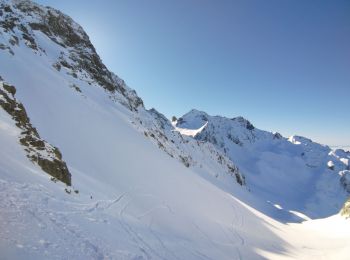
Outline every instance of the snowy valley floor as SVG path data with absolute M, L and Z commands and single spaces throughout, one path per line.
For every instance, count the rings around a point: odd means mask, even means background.
M 2 259 L 42 259 L 46 258 L 55 259 L 187 259 L 249 259 L 256 258 L 279 259 L 346 259 L 350 252 L 349 245 L 350 224 L 341 217 L 335 216 L 327 219 L 308 221 L 301 224 L 281 224 L 248 208 L 259 220 L 264 227 L 255 231 L 262 233 L 254 235 L 266 241 L 266 248 L 262 249 L 253 247 L 256 242 L 251 241 L 252 233 L 249 220 L 244 218 L 240 213 L 241 209 L 237 208 L 232 210 L 231 223 L 215 223 L 210 229 L 216 233 L 209 233 L 208 227 L 188 217 L 188 225 L 180 237 L 175 237 L 159 229 L 158 223 L 152 220 L 144 221 L 147 215 L 161 211 L 175 215 L 170 206 L 162 202 L 155 204 L 150 208 L 136 214 L 132 209 L 132 199 L 138 197 L 147 197 L 151 198 L 151 194 L 122 195 L 112 199 L 96 200 L 79 196 L 71 196 L 61 193 L 62 196 L 56 196 L 44 186 L 38 185 L 23 184 L 1 180 L 0 185 L 0 193 L 1 227 L 0 248 Z M 232 198 L 232 207 L 236 204 Z M 230 250 L 232 254 L 223 254 Z
M 91 199 L 89 194 L 66 194 L 63 190 L 63 185 L 52 184 L 35 184 L 2 180 L 0 182 L 0 245 L 1 259 L 205 259 L 348 259 L 350 252 L 350 222 L 339 216 L 335 216 L 325 219 L 307 221 L 301 224 L 283 224 L 263 215 L 227 194 L 220 194 L 222 201 L 219 205 L 212 205 L 213 201 L 207 204 L 207 208 L 198 210 L 197 214 L 188 212 L 186 203 L 176 206 L 152 193 L 134 190 L 129 192 Z

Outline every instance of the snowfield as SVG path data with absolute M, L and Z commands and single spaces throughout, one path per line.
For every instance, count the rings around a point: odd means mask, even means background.
M 178 119 L 175 125 L 177 131 L 185 135 L 190 131 L 196 133 L 193 138 L 199 141 L 212 143 L 218 149 L 226 154 L 245 176 L 247 185 L 256 196 L 265 200 L 278 209 L 283 209 L 279 215 L 273 212 L 266 211 L 266 204 L 260 209 L 267 214 L 284 222 L 308 220 L 303 215 L 313 218 L 323 218 L 337 213 L 349 195 L 346 190 L 349 185 L 348 179 L 349 159 L 350 154 L 341 149 L 333 150 L 327 146 L 316 143 L 304 137 L 292 136 L 287 139 L 276 133 L 271 133 L 257 129 L 247 120 L 241 117 L 231 119 L 218 116 L 212 116 L 197 110 L 193 110 Z
M 59 149 L 72 177 L 72 187 L 55 180 L 27 157 L 25 147 L 19 142 L 22 132 L 15 120 L 0 105 L 0 259 L 250 259 L 348 259 L 350 254 L 350 221 L 337 214 L 348 195 L 346 191 L 348 180 L 349 153 L 319 145 L 300 137 L 295 137 L 289 140 L 260 130 L 254 130 L 241 118 L 232 121 L 234 126 L 214 122 L 209 116 L 203 121 L 202 112 L 193 111 L 183 120 L 188 123 L 174 125 L 157 111 L 144 108 L 142 101 L 123 81 L 104 67 L 81 27 L 60 12 L 28 1 L 0 0 L 0 89 L 4 91 L 4 82 L 16 88 L 15 100 L 22 103 L 30 120 L 42 139 Z M 333 163 L 333 170 L 329 169 L 328 161 Z M 226 126 L 232 131 L 229 139 Z M 0 95 L 0 104 L 6 99 Z M 85 65 L 90 62 L 93 69 Z

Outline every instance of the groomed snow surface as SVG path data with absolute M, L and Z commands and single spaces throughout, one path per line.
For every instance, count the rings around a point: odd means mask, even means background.
M 62 53 L 68 57 L 67 50 L 52 41 L 43 33 L 35 31 L 35 41 L 46 53 L 29 48 L 20 40 L 18 45 L 11 46 L 14 56 L 6 50 L 0 50 L 0 77 L 17 88 L 16 98 L 23 103 L 33 126 L 37 128 L 42 138 L 60 149 L 72 175 L 72 187 L 67 188 L 71 193 L 65 192 L 66 185 L 51 181 L 50 177 L 28 159 L 19 141 L 20 131 L 11 117 L 0 107 L 0 259 L 206 259 L 348 259 L 350 254 L 350 222 L 336 214 L 323 218 L 291 223 L 289 217 L 280 217 L 286 213 L 306 219 L 311 216 L 304 216 L 308 211 L 289 211 L 296 208 L 297 198 L 288 204 L 271 193 L 269 201 L 262 183 L 252 181 L 243 187 L 237 184 L 232 177 L 216 177 L 209 173 L 223 168 L 210 163 L 205 157 L 193 167 L 187 167 L 167 154 L 140 132 L 134 121 L 146 112 L 142 106 L 138 112 L 132 112 L 119 102 L 123 97 L 118 93 L 113 97 L 96 83 L 90 84 L 79 71 L 74 78 L 64 67 L 58 72 L 52 65 Z M 243 157 L 253 151 L 248 149 L 237 160 L 250 180 L 254 180 L 251 156 L 246 165 Z M 258 153 L 260 164 L 265 163 L 260 169 L 267 169 L 274 157 L 259 146 L 253 146 L 262 150 Z M 277 183 L 282 183 L 288 191 L 291 178 L 282 175 L 282 180 L 277 178 Z M 315 189 L 330 191 L 326 181 L 321 181 Z M 8 36 L 3 30 L 0 39 L 1 43 L 8 44 Z M 232 155 L 238 155 L 239 148 L 232 148 Z M 197 132 L 186 132 L 193 136 L 204 130 L 207 126 Z M 324 212 L 320 206 L 310 212 Z M 274 167 L 272 179 L 277 176 L 278 170 Z M 311 163 L 315 160 L 307 155 L 306 160 Z M 268 180 L 268 171 L 260 180 Z M 77 85 L 82 92 L 74 90 L 73 85 Z M 317 202 L 322 205 L 325 194 Z M 316 206 L 316 199 L 310 204 Z M 301 163 L 300 159 L 292 159 Z

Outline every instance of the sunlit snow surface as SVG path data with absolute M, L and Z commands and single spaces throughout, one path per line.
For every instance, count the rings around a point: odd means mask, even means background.
M 194 138 L 199 141 L 209 142 L 228 156 L 246 177 L 247 185 L 255 196 L 262 198 L 275 208 L 282 210 L 270 212 L 265 205 L 259 209 L 269 215 L 282 221 L 287 222 L 306 219 L 300 215 L 306 215 L 312 218 L 323 218 L 337 213 L 346 199 L 348 195 L 342 187 L 340 179 L 342 174 L 345 173 L 344 180 L 349 176 L 346 170 L 349 166 L 350 154 L 342 150 L 333 150 L 327 146 L 313 142 L 309 139 L 298 136 L 292 136 L 287 139 L 278 134 L 264 131 L 255 128 L 245 119 L 240 117 L 231 119 L 218 116 L 212 116 L 197 110 L 192 110 L 178 119 L 175 125 L 177 130 L 184 134 L 189 132 L 195 133 Z M 300 212 L 296 215 L 292 212 Z
M 0 74 L 3 79 L 16 87 L 18 100 L 24 104 L 31 121 L 43 138 L 59 148 L 72 174 L 73 189 L 80 192 L 67 194 L 63 184 L 50 181 L 50 177 L 29 161 L 18 139 L 20 132 L 15 123 L 4 110 L 0 108 L 0 259 L 265 259 L 347 259 L 350 254 L 350 222 L 337 215 L 328 218 L 290 224 L 281 215 L 293 210 L 273 193 L 265 195 L 264 184 L 273 189 L 273 182 L 259 183 L 250 175 L 252 162 L 243 163 L 246 155 L 254 150 L 246 150 L 236 161 L 243 165 L 242 171 L 247 173 L 247 187 L 241 187 L 229 176 L 222 174 L 222 168 L 213 162 L 208 151 L 213 146 L 201 144 L 199 151 L 188 148 L 198 163 L 188 168 L 167 154 L 141 132 L 141 125 L 135 123 L 136 119 L 145 118 L 147 113 L 142 107 L 138 113 L 132 112 L 118 102 L 122 96 L 110 98 L 110 94 L 96 84 L 89 85 L 78 72 L 77 78 L 68 75 L 64 69 L 59 72 L 51 66 L 60 52 L 66 50 L 53 42 L 42 33 L 35 32 L 37 42 L 47 53 L 34 52 L 20 41 L 19 46 L 13 46 L 14 54 L 0 50 Z M 269 168 L 268 162 L 274 161 L 274 155 L 264 153 L 259 164 L 265 172 L 257 172 L 263 176 L 260 180 L 273 180 L 284 185 L 279 188 L 290 193 L 294 184 L 284 175 L 278 180 L 279 169 Z M 293 167 L 295 162 L 282 156 L 278 158 Z M 6 33 L 0 36 L 0 41 L 7 43 Z M 73 83 L 79 86 L 81 93 L 71 88 Z M 293 212 L 302 218 L 308 219 L 299 212 Z M 303 171 L 294 178 L 302 178 Z M 327 185 L 326 181 L 319 184 Z

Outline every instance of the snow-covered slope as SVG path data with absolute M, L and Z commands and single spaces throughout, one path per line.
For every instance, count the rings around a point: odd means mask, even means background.
M 247 184 L 252 193 L 276 206 L 283 214 L 279 217 L 283 220 L 291 221 L 284 213 L 297 211 L 313 218 L 329 216 L 338 212 L 349 194 L 349 162 L 350 154 L 342 150 L 333 150 L 326 146 L 315 143 L 309 139 L 298 136 L 293 136 L 288 139 L 283 137 L 278 133 L 271 133 L 257 129 L 247 120 L 241 117 L 231 119 L 218 116 L 209 116 L 204 112 L 193 110 L 177 120 L 175 124 L 177 130 L 184 135 L 190 130 L 202 129 L 193 137 L 197 140 L 211 143 L 220 150 L 237 165 L 246 178 Z
M 34 85 L 37 80 L 42 82 L 35 87 L 35 93 L 42 96 L 40 100 L 44 106 L 48 97 L 41 90 L 43 85 L 53 98 L 56 94 L 47 84 L 54 85 L 55 81 L 51 79 L 46 79 L 45 75 L 52 75 L 62 81 L 56 83 L 65 87 L 67 91 L 74 92 L 80 98 L 84 98 L 88 102 L 96 102 L 98 95 L 92 91 L 106 90 L 102 97 L 109 96 L 111 106 L 115 103 L 124 105 L 126 109 L 130 110 L 129 118 L 142 117 L 148 123 L 148 127 L 140 127 L 145 132 L 150 131 L 150 137 L 156 139 L 164 137 L 171 138 L 156 141 L 166 150 L 186 165 L 198 163 L 191 157 L 198 156 L 190 151 L 186 151 L 186 147 L 198 146 L 197 142 L 187 141 L 192 143 L 184 146 L 180 144 L 185 142 L 182 137 L 164 125 L 168 123 L 171 126 L 167 119 L 161 119 L 162 115 L 153 110 L 148 111 L 144 109 L 142 100 L 137 96 L 136 92 L 127 87 L 124 82 L 104 66 L 82 28 L 68 17 L 58 11 L 51 8 L 43 8 L 26 1 L 19 1 L 15 6 L 8 5 L 8 12 L 3 11 L 3 33 L 2 46 L 6 46 L 3 53 L 5 56 L 2 61 L 8 65 L 1 71 L 3 78 L 7 81 L 13 78 L 15 79 L 8 84 L 19 85 L 29 82 Z M 231 163 L 227 160 L 217 151 L 211 152 L 207 148 L 202 151 L 210 153 L 209 163 L 221 168 L 219 172 L 226 172 L 239 178 L 239 174 Z M 32 90 L 28 86 L 25 93 L 18 91 L 18 98 L 31 98 L 30 102 L 38 103 L 38 97 L 30 95 Z M 37 113 L 43 113 L 46 117 L 48 111 L 41 111 L 41 106 L 28 104 L 29 109 L 38 109 Z M 57 111 L 57 114 L 70 113 L 66 106 L 63 111 Z M 37 75 L 38 70 L 42 73 L 44 77 Z M 135 124 L 139 124 L 141 120 L 137 119 Z M 35 121 L 34 126 L 41 127 Z M 218 162 L 219 155 L 223 162 Z M 18 74 L 26 76 L 17 77 Z M 61 96 L 67 96 L 63 92 Z M 47 132 L 52 133 L 53 129 Z M 78 102 L 70 100 L 69 102 Z M 199 154 L 199 156 L 208 156 Z
M 254 182 L 245 184 L 244 169 L 240 169 L 225 151 L 212 143 L 180 135 L 164 116 L 155 110 L 146 110 L 141 99 L 124 82 L 104 66 L 83 29 L 69 17 L 54 9 L 38 5 L 29 1 L 0 0 L 0 135 L 0 259 L 217 259 L 306 258 L 345 258 L 349 253 L 349 222 L 339 216 L 301 224 L 286 225 L 262 213 L 266 211 L 277 213 L 279 209 L 266 210 L 266 202 L 253 192 Z M 65 176 L 69 176 L 69 182 L 55 175 L 58 167 L 42 167 L 41 159 L 58 162 L 60 167 L 66 166 Z M 321 228 L 331 226 L 338 229 Z

